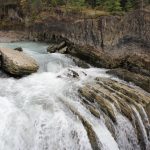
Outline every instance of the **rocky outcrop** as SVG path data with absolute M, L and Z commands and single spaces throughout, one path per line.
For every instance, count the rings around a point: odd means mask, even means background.
M 113 75 L 114 75 L 120 78 L 121 79 L 126 80 L 124 81 L 132 82 L 136 85 L 142 88 L 150 93 L 150 77 L 142 75 L 137 73 L 131 72 L 127 70 L 119 68 L 117 69 L 113 69 L 106 72 Z
M 0 52 L 2 56 L 2 69 L 3 69 L 10 74 L 16 76 L 22 76 L 30 74 L 36 72 L 38 69 L 38 65 L 34 59 L 26 55 L 25 53 L 21 52 L 6 48 L 0 48 Z
M 86 45 L 88 46 L 83 46 L 68 44 L 68 49 L 67 53 L 72 55 L 73 56 L 80 58 L 80 59 L 85 61 L 92 65 L 97 67 L 108 68 L 114 68 L 120 65 L 121 61 L 121 59 L 119 58 L 112 57 L 109 53 L 101 51 L 102 50 L 94 49 L 93 47 Z
M 118 114 L 120 114 L 124 116 L 130 120 L 132 124 L 135 128 L 141 148 L 141 149 L 145 149 L 148 150 L 149 148 L 149 143 L 147 142 L 149 137 L 150 125 L 150 116 L 149 112 L 150 106 L 149 108 L 150 100 L 150 95 L 147 93 L 135 87 L 130 86 L 124 83 L 105 78 L 101 78 L 97 77 L 94 82 L 85 83 L 85 85 L 79 89 L 79 94 L 83 100 L 84 103 L 92 114 L 97 117 L 101 116 L 105 119 L 105 123 L 109 130 L 111 132 L 115 139 L 117 139 L 117 134 L 114 127 L 119 123 L 117 117 L 118 119 Z M 142 131 L 145 130 L 145 132 Z M 91 110 L 92 107 L 92 112 Z
M 74 17 L 64 16 L 54 16 L 50 15 L 44 12 L 39 15 L 45 17 L 38 17 L 41 19 L 36 19 L 34 23 L 30 28 L 30 37 L 35 38 L 42 41 L 53 42 L 61 43 L 62 41 L 66 41 L 66 47 L 61 51 L 56 51 L 63 53 L 68 53 L 81 59 L 83 59 L 94 66 L 108 68 L 124 68 L 130 71 L 142 74 L 150 77 L 150 50 L 149 52 L 150 47 L 149 42 L 150 44 L 150 12 L 137 10 L 124 15 L 125 16 L 102 16 L 95 18 Z M 53 52 L 54 52 L 55 47 L 54 45 Z
M 126 56 L 125 57 L 122 61 L 122 67 L 129 70 L 129 71 L 142 74 L 143 75 L 148 76 L 150 77 L 150 53 L 144 54 L 144 50 L 143 49 L 143 53 L 139 53 L 137 52 L 129 55 L 129 54 Z

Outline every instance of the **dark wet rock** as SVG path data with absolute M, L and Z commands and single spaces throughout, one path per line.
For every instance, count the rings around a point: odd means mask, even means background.
M 47 49 L 47 51 L 51 53 L 55 53 L 56 51 L 60 52 L 59 51 L 63 53 L 64 52 L 65 53 L 67 51 L 66 42 L 62 42 L 59 44 L 54 44 L 50 45 Z M 66 47 L 66 48 L 65 49 L 65 47 Z
M 4 71 L 0 69 L 0 78 L 8 78 L 10 76 L 8 75 L 4 72 Z
M 60 75 L 58 75 L 57 78 L 62 78 L 62 76 Z
M 34 59 L 22 52 L 11 50 L 13 49 L 4 48 L 0 48 L 0 51 L 2 55 L 2 68 L 7 72 L 12 75 L 17 76 L 22 76 L 30 74 L 36 72 L 38 69 L 38 65 Z
M 57 78 L 64 78 L 65 77 L 70 78 L 79 79 L 79 74 L 75 71 L 71 69 L 69 69 L 65 72 L 64 73 L 63 75 L 58 75 Z
M 79 74 L 75 71 L 71 69 L 68 69 L 68 71 L 69 71 L 67 75 L 68 77 L 79 78 Z
M 22 52 L 23 51 L 22 47 L 18 47 L 13 50 L 16 50 Z
M 122 79 L 128 82 L 132 82 L 136 85 L 140 87 L 149 92 L 150 92 L 150 76 L 145 76 L 137 73 L 131 72 L 125 69 L 117 68 L 119 69 L 113 69 L 106 72 L 113 75 L 114 75 L 120 78 L 121 79 Z
M 75 63 L 78 67 L 85 68 L 90 68 L 90 65 L 84 61 L 80 59 L 74 57 L 72 58 Z
M 47 49 L 47 51 L 51 53 L 55 53 L 57 49 L 57 45 L 51 44 L 53 45 L 50 45 Z

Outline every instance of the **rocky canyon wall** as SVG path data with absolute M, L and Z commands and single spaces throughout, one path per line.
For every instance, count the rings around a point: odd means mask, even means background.
M 114 70 L 110 73 L 114 74 L 123 79 L 133 82 L 137 85 L 141 87 L 149 92 L 150 86 L 150 23 L 150 12 L 137 10 L 129 13 L 123 16 L 101 16 L 96 18 L 76 17 L 56 16 L 48 14 L 42 14 L 35 21 L 29 29 L 30 33 L 30 38 L 37 40 L 50 42 L 50 41 L 59 43 L 62 41 L 66 41 L 68 49 L 67 48 L 67 53 L 80 58 L 95 66 L 107 68 L 111 69 L 116 68 L 121 68 L 126 70 Z
M 96 18 L 92 19 L 86 18 L 78 18 L 58 16 L 55 17 L 50 15 L 46 17 L 47 18 L 42 17 L 39 19 L 37 19 L 31 29 L 32 31 L 32 35 L 37 38 L 41 40 L 46 40 L 62 38 L 62 37 L 72 42 L 72 43 L 84 46 L 87 45 L 91 46 L 97 49 L 111 49 L 115 46 L 119 46 L 123 44 L 127 44 L 130 42 L 135 42 L 143 44 L 145 46 L 150 46 L 150 12 L 142 11 L 136 11 L 129 13 L 124 16 L 103 16 Z

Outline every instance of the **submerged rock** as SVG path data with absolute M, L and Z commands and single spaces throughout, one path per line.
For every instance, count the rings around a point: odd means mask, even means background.
M 53 44 L 51 45 L 47 48 L 47 51 L 51 53 L 55 53 L 57 49 L 56 46 L 58 46 Z
M 23 51 L 22 47 L 18 47 L 13 50 L 21 51 L 19 52 Z
M 21 76 L 28 75 L 37 71 L 39 67 L 38 66 L 38 65 L 34 59 L 26 55 L 25 53 L 21 52 L 6 48 L 0 48 L 0 51 L 2 55 L 2 68 L 7 72 L 12 75 L 17 76 Z
M 75 71 L 71 69 L 68 69 L 68 71 L 69 71 L 67 75 L 69 76 L 67 77 L 79 78 L 79 74 Z

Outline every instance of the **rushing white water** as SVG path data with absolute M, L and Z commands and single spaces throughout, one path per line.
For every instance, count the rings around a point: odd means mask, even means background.
M 21 79 L 8 78 L 0 78 L 0 150 L 92 150 L 91 145 L 88 138 L 86 130 L 80 120 L 75 116 L 65 104 L 67 104 L 72 107 L 86 119 L 90 123 L 98 138 L 101 144 L 101 150 L 119 150 L 133 149 L 133 145 L 129 143 L 125 137 L 124 139 L 125 133 L 129 138 L 129 132 L 132 140 L 135 134 L 133 130 L 134 130 L 130 122 L 126 119 L 118 115 L 118 127 L 116 127 L 119 131 L 118 138 L 115 142 L 115 140 L 102 119 L 95 118 L 82 103 L 77 93 L 78 87 L 88 80 L 90 80 L 98 76 L 109 78 L 112 76 L 107 75 L 105 69 L 92 68 L 84 69 L 76 66 L 72 59 L 62 54 L 48 54 L 46 51 L 47 45 L 42 43 L 24 42 L 19 43 L 1 43 L 0 47 L 9 47 L 14 48 L 20 46 L 23 48 L 24 52 L 30 55 L 36 59 L 40 66 L 39 71 L 36 73 Z M 80 80 L 68 77 L 72 75 L 71 69 L 75 71 L 80 75 Z M 126 125 L 123 131 L 123 124 L 127 124 Z M 133 143 L 137 143 L 136 139 Z

